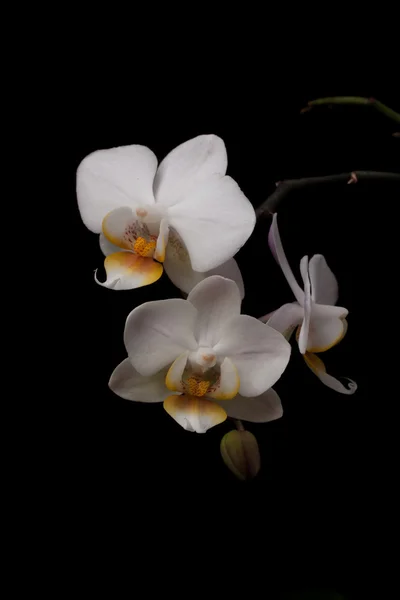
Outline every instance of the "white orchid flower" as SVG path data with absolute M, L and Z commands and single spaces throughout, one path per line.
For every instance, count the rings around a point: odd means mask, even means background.
M 105 257 L 106 281 L 99 284 L 115 290 L 131 289 L 152 283 L 160 278 L 164 267 L 172 282 L 187 293 L 199 282 L 217 269 L 218 273 L 241 282 L 241 275 L 236 263 L 232 258 L 249 237 L 255 227 L 255 213 L 251 204 L 231 177 L 225 175 L 227 167 L 227 154 L 223 140 L 215 135 L 201 135 L 182 144 L 167 155 L 157 168 L 157 158 L 149 148 L 139 145 L 131 145 L 93 152 L 82 161 L 77 172 L 77 192 L 78 204 L 84 224 L 92 231 L 100 234 L 100 245 Z
M 353 394 L 357 388 L 356 383 L 349 379 L 348 388 L 335 378 L 327 373 L 324 363 L 316 354 L 324 352 L 339 343 L 346 334 L 348 309 L 335 306 L 338 298 L 338 282 L 321 254 L 314 255 L 308 262 L 308 255 L 301 258 L 300 268 L 304 289 L 299 286 L 290 267 L 283 249 L 277 223 L 277 216 L 275 212 L 269 234 L 268 240 L 272 252 L 283 272 L 296 298 L 297 302 L 286 304 L 273 313 L 265 316 L 261 320 L 282 333 L 288 340 L 296 327 L 299 350 L 304 356 L 305 362 L 326 386 L 338 392 L 345 394 Z
M 241 297 L 238 287 L 233 281 L 219 276 L 211 276 L 195 286 L 186 299 L 171 299 L 148 302 L 134 309 L 127 318 L 124 336 L 128 357 L 114 370 L 109 383 L 110 388 L 122 398 L 143 402 L 163 402 L 165 410 L 186 430 L 202 433 L 225 420 L 228 416 L 254 422 L 266 422 L 282 416 L 282 406 L 278 395 L 272 388 L 287 366 L 291 350 L 290 345 L 281 334 L 253 317 L 240 314 Z

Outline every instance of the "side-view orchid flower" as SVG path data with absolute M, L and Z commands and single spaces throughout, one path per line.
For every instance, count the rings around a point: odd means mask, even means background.
M 233 257 L 250 236 L 255 226 L 255 213 L 251 204 L 231 177 L 225 175 L 227 167 L 227 155 L 224 140 L 214 135 L 201 135 L 180 145 L 168 154 L 157 168 L 157 158 L 149 148 L 138 144 L 96 151 L 84 158 L 77 171 L 77 192 L 78 204 L 83 222 L 92 231 L 100 234 L 100 246 L 105 256 L 106 281 L 98 284 L 116 290 L 128 290 L 153 283 L 161 277 L 164 268 L 174 284 L 187 293 L 200 281 L 214 272 L 242 282 L 240 272 Z
M 297 339 L 300 352 L 304 355 L 305 362 L 326 386 L 338 392 L 345 394 L 353 394 L 357 388 L 356 383 L 349 379 L 348 388 L 335 378 L 327 373 L 324 363 L 317 355 L 328 350 L 340 342 L 346 334 L 348 309 L 335 306 L 338 298 L 338 284 L 334 275 L 328 266 L 324 257 L 318 254 L 313 256 L 309 261 L 307 255 L 302 258 L 300 264 L 300 270 L 303 282 L 303 290 L 298 284 L 290 267 L 283 249 L 277 223 L 277 214 L 274 213 L 268 239 L 270 248 L 296 298 L 297 302 L 285 304 L 272 314 L 267 315 L 261 319 L 271 327 L 283 333 L 288 340 L 297 326 Z
M 166 412 L 186 430 L 202 433 L 225 420 L 227 416 L 253 422 L 265 422 L 279 418 L 282 414 L 282 406 L 278 395 L 272 388 L 287 366 L 290 357 L 291 347 L 282 334 L 255 318 L 240 314 L 241 296 L 236 282 L 216 275 L 197 283 L 186 299 L 170 299 L 148 302 L 134 309 L 127 318 L 124 339 L 128 356 L 113 372 L 109 383 L 110 389 L 123 398 L 141 402 L 163 402 Z

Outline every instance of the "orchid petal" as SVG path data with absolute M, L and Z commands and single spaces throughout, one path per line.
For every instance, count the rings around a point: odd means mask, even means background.
M 216 403 L 205 398 L 186 395 L 172 395 L 164 400 L 164 408 L 169 415 L 180 425 L 186 430 L 199 433 L 204 433 L 210 428 L 221 423 L 226 420 L 227 415 L 224 409 Z
M 244 296 L 244 285 L 242 275 L 235 259 L 231 259 L 208 272 L 202 273 L 193 270 L 190 261 L 189 255 L 182 241 L 178 235 L 174 230 L 170 230 L 169 238 L 164 265 L 165 272 L 174 284 L 180 289 L 187 294 L 201 281 L 212 275 L 220 275 L 235 282 L 239 289 L 242 300 Z
M 350 395 L 354 393 L 357 389 L 357 384 L 353 380 L 346 378 L 349 382 L 347 389 L 339 380 L 338 380 L 326 372 L 326 368 L 323 362 L 317 355 L 307 352 L 304 356 L 305 361 L 307 365 L 315 374 L 326 386 L 338 392 L 343 394 Z
M 83 222 L 90 230 L 96 233 L 101 233 L 103 219 L 107 213 L 121 206 L 129 206 L 134 207 L 144 204 L 154 204 L 153 183 L 157 168 L 157 159 L 151 150 L 144 146 L 138 145 L 131 145 L 93 152 L 84 158 L 77 169 L 77 196 L 79 208 Z
M 308 256 L 304 256 L 301 260 L 300 269 L 304 285 L 304 316 L 300 331 L 298 343 L 300 352 L 303 354 L 305 353 L 307 349 L 309 332 L 311 315 L 311 289 L 309 277 L 308 272 Z
M 338 306 L 334 306 L 317 304 L 313 304 L 312 311 L 312 318 L 330 319 L 335 318 L 343 319 L 348 316 L 348 311 L 346 308 Z
M 174 391 L 185 392 L 185 387 L 183 383 L 183 374 L 187 363 L 189 352 L 187 351 L 177 357 L 168 370 L 165 379 L 165 385 L 169 390 Z
M 132 251 L 144 257 L 153 257 L 156 250 L 156 239 L 159 232 L 160 224 L 153 210 L 137 209 L 136 213 L 129 207 L 120 207 L 107 214 L 103 220 L 102 228 L 104 235 L 110 243 L 115 245 L 120 248 Z M 161 249 L 167 235 L 166 220 L 162 220 L 163 226 L 162 237 L 159 248 Z M 146 216 L 138 218 L 138 214 L 145 212 Z
M 99 240 L 100 249 L 105 256 L 121 251 L 120 247 L 113 244 L 105 237 L 103 233 L 100 233 Z
M 240 394 L 247 397 L 258 396 L 274 385 L 276 381 L 280 378 L 288 363 L 291 351 L 290 345 L 280 333 L 252 317 L 244 315 L 240 315 L 227 322 L 221 334 L 221 339 L 214 347 L 214 351 L 220 356 L 227 356 L 233 361 L 238 370 L 240 381 Z
M 269 232 L 268 239 L 269 246 L 274 257 L 280 266 L 285 277 L 295 296 L 298 303 L 302 306 L 304 299 L 304 293 L 298 284 L 290 267 L 283 249 L 277 222 L 277 215 L 275 212 Z
M 191 291 L 187 299 L 198 311 L 198 315 L 195 330 L 195 336 L 200 346 L 212 347 L 221 339 L 221 333 L 229 320 L 240 315 L 241 298 L 239 290 L 236 284 L 231 280 L 215 275 L 214 275 L 197 284 L 195 288 Z
M 110 243 L 120 248 L 128 250 L 133 250 L 136 239 L 140 233 L 138 233 L 139 223 L 137 218 L 135 218 L 132 208 L 125 206 L 116 209 L 108 213 L 104 218 L 102 224 L 102 230 L 103 234 Z
M 270 315 L 268 319 L 264 322 L 264 318 L 260 320 L 281 333 L 288 340 L 293 332 L 294 328 L 302 322 L 304 310 L 297 302 L 289 303 L 282 306 Z
M 223 401 L 230 400 L 237 395 L 240 387 L 240 380 L 237 369 L 233 362 L 229 358 L 225 358 L 222 363 L 220 369 L 220 377 L 216 385 L 206 392 L 207 397 Z
M 193 271 L 188 253 L 185 246 L 176 231 L 170 229 L 164 265 L 165 271 L 173 284 L 187 294 L 201 281 L 205 278 L 205 274 Z
M 224 263 L 213 269 L 209 271 L 204 274 L 205 278 L 215 275 L 218 275 L 227 279 L 234 281 L 238 288 L 241 300 L 243 300 L 245 293 L 244 284 L 240 269 L 235 259 L 232 258 Z
M 169 222 L 182 239 L 188 251 L 193 269 L 200 272 L 205 272 L 216 267 L 230 259 L 248 239 L 255 227 L 255 213 L 251 204 L 234 180 L 227 176 L 214 175 L 211 179 L 205 181 L 197 187 L 193 187 L 182 201 L 169 208 Z
M 198 345 L 193 334 L 197 315 L 196 309 L 188 302 L 182 299 L 168 299 L 157 301 L 147 302 L 134 309 L 127 318 L 124 335 L 124 340 L 128 355 L 135 369 L 144 376 L 150 376 L 173 362 L 177 357 L 188 350 L 196 350 Z
M 308 339 L 307 352 L 325 352 L 339 343 L 343 338 L 347 330 L 347 322 L 345 319 L 335 318 L 315 318 L 313 317 L 311 321 Z
M 166 206 L 172 206 L 184 199 L 191 189 L 197 186 L 215 174 L 225 175 L 227 166 L 227 155 L 225 145 L 222 139 L 214 135 L 200 135 L 178 146 L 167 155 L 160 164 L 154 180 L 154 192 L 157 203 Z
M 335 276 L 329 267 L 323 255 L 317 254 L 310 259 L 309 266 L 309 274 L 311 282 L 312 298 L 314 302 L 327 305 L 335 305 L 338 299 L 338 284 Z
M 114 393 L 123 398 L 132 401 L 153 403 L 162 402 L 172 393 L 165 387 L 165 369 L 150 377 L 144 377 L 137 372 L 132 365 L 129 359 L 124 359 L 116 368 L 112 374 L 109 383 L 109 387 Z
M 161 277 L 163 271 L 163 267 L 152 259 L 138 256 L 130 252 L 121 251 L 107 256 L 104 263 L 105 271 L 106 269 L 107 278 L 105 282 L 99 282 L 95 271 L 95 280 L 101 286 L 116 290 L 126 290 L 133 289 L 154 283 Z
M 256 397 L 244 397 L 238 394 L 236 397 L 228 401 L 217 401 L 226 411 L 228 416 L 232 418 L 253 422 L 261 423 L 275 420 L 282 417 L 283 411 L 280 399 L 277 393 L 271 388 L 262 394 Z

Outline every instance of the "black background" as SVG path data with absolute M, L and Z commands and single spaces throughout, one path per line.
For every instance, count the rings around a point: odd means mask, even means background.
M 92 272 L 104 262 L 96 237 L 81 223 L 75 196 L 75 170 L 85 155 L 97 149 L 136 143 L 150 147 L 160 160 L 176 145 L 201 133 L 215 133 L 224 139 L 228 154 L 228 171 L 256 208 L 275 189 L 275 181 L 365 169 L 399 172 L 400 141 L 391 137 L 396 125 L 370 108 L 326 107 L 299 114 L 309 99 L 336 94 L 375 95 L 399 111 L 399 98 L 382 88 L 302 85 L 301 78 L 283 91 L 277 86 L 269 91 L 244 75 L 240 86 L 196 80 L 166 79 L 146 91 L 112 94 L 113 75 L 109 70 L 102 78 L 86 81 L 85 90 L 70 99 L 71 124 L 63 132 L 67 154 L 64 192 L 70 217 L 72 237 L 69 279 L 75 293 L 68 295 L 69 315 L 65 328 L 73 327 L 73 349 L 67 367 L 72 393 L 62 406 L 62 427 L 69 429 L 57 469 L 62 474 L 59 492 L 66 504 L 66 518 L 79 527 L 78 547 L 98 543 L 103 560 L 112 559 L 117 538 L 140 553 L 135 559 L 135 578 L 141 567 L 171 561 L 170 583 L 191 573 L 194 588 L 208 580 L 223 575 L 222 560 L 229 560 L 232 581 L 255 586 L 273 580 L 278 563 L 283 570 L 274 599 L 284 590 L 320 585 L 347 594 L 349 598 L 368 597 L 356 591 L 365 586 L 358 560 L 370 533 L 367 500 L 376 484 L 373 439 L 380 434 L 379 410 L 372 434 L 367 423 L 376 400 L 370 396 L 371 354 L 369 336 L 375 317 L 372 305 L 378 295 L 374 241 L 383 210 L 399 199 L 399 184 L 370 183 L 324 185 L 289 194 L 280 207 L 280 230 L 288 258 L 296 274 L 303 254 L 323 253 L 339 282 L 339 304 L 349 309 L 349 330 L 341 344 L 324 355 L 329 373 L 353 378 L 360 387 L 353 396 L 340 395 L 324 387 L 303 362 L 294 343 L 290 365 L 276 386 L 284 408 L 283 419 L 263 425 L 247 424 L 259 441 L 263 469 L 253 482 L 239 483 L 223 465 L 218 448 L 222 436 L 233 427 L 228 421 L 201 436 L 183 431 L 158 405 L 133 404 L 116 396 L 106 387 L 111 372 L 124 357 L 123 334 L 125 318 L 134 307 L 148 300 L 181 296 L 165 275 L 155 285 L 126 292 L 114 292 L 95 285 Z M 252 237 L 236 256 L 247 288 L 242 311 L 257 318 L 292 299 L 291 292 L 269 252 L 266 240 L 270 219 L 260 220 Z M 114 541 L 107 544 L 109 532 Z

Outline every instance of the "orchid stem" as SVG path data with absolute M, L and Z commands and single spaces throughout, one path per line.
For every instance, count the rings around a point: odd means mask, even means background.
M 395 111 L 381 102 L 373 98 L 345 96 L 337 96 L 335 97 L 329 97 L 316 99 L 308 102 L 307 108 L 301 112 L 305 112 L 315 106 L 339 104 L 337 105 L 367 105 L 374 108 L 395 122 L 400 124 L 400 114 Z
M 256 216 L 259 218 L 273 214 L 282 200 L 290 191 L 305 188 L 314 185 L 329 183 L 356 183 L 361 180 L 372 180 L 395 181 L 400 183 L 400 174 L 386 172 L 364 171 L 353 171 L 355 172 L 335 175 L 322 176 L 288 180 L 277 183 L 277 188 L 256 210 Z
M 244 431 L 245 429 L 242 423 L 239 419 L 233 419 L 233 420 L 238 431 Z

